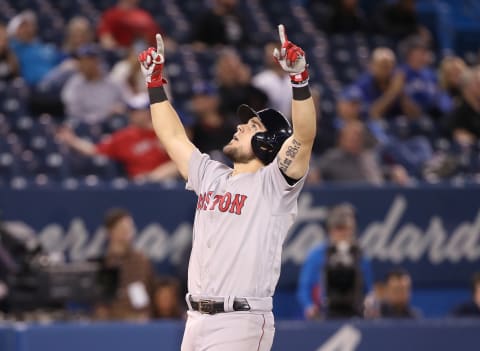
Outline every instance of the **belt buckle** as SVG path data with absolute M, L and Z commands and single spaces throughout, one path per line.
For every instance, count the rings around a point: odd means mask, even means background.
M 208 314 L 212 315 L 216 313 L 214 309 L 214 301 L 212 300 L 200 300 L 198 303 L 198 311 L 203 314 Z

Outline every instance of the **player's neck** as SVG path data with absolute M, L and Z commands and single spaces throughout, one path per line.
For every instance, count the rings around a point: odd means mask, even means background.
M 254 159 L 246 163 L 234 163 L 233 171 L 231 175 L 232 176 L 243 173 L 253 173 L 257 171 L 265 165 L 258 159 Z

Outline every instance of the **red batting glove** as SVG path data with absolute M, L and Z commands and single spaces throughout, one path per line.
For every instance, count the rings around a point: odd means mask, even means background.
M 284 70 L 290 74 L 292 84 L 295 86 L 303 86 L 308 84 L 309 75 L 308 73 L 306 60 L 304 51 L 299 47 L 288 40 L 285 30 L 285 28 L 282 24 L 278 26 L 280 40 L 282 45 L 280 51 L 276 47 L 273 52 L 273 55 Z
M 146 78 L 147 88 L 159 87 L 168 82 L 162 77 L 162 73 L 164 64 L 164 46 L 162 38 L 160 34 L 157 34 L 156 37 L 157 44 L 157 48 L 150 47 L 139 54 L 138 59 L 141 65 L 141 69 Z

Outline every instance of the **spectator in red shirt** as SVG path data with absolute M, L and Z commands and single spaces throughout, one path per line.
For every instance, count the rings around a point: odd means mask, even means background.
M 161 32 L 159 27 L 151 15 L 146 11 L 138 7 L 139 0 L 119 0 L 115 6 L 108 9 L 101 16 L 97 30 L 98 36 L 103 47 L 108 50 L 116 48 L 129 48 L 135 41 L 139 40 L 151 45 L 155 45 L 155 34 Z
M 70 128 L 66 127 L 61 128 L 57 135 L 59 140 L 81 153 L 88 156 L 103 155 L 120 162 L 131 179 L 155 182 L 165 180 L 173 179 L 177 177 L 178 173 L 176 165 L 171 161 L 165 150 L 158 140 L 154 132 L 150 116 L 149 106 L 146 99 L 136 105 L 130 105 L 130 125 L 115 132 L 104 140 L 97 144 L 92 143 L 88 140 L 78 137 Z

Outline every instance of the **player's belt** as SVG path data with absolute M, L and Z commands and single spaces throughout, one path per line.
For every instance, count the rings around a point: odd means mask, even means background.
M 209 314 L 213 315 L 213 314 L 226 312 L 224 306 L 224 302 L 215 301 L 215 300 L 202 299 L 198 301 L 194 301 L 190 296 L 190 302 L 192 309 L 199 312 L 203 314 Z M 235 298 L 233 304 L 233 311 L 248 311 L 251 309 L 248 301 L 244 298 Z

